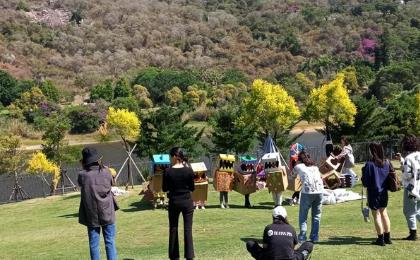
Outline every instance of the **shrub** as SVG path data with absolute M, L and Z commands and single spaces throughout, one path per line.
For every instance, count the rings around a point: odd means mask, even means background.
M 195 121 L 208 121 L 209 118 L 214 114 L 214 110 L 211 109 L 205 106 L 202 106 L 198 108 L 198 109 L 191 113 L 190 118 Z
M 138 113 L 139 109 L 139 105 L 137 101 L 132 97 L 120 97 L 114 100 L 113 99 L 111 106 L 115 108 L 116 109 L 126 109 L 132 112 Z
M 14 100 L 18 98 L 20 94 L 17 88 L 17 83 L 15 79 L 8 73 L 4 71 L 0 70 L 0 102 L 5 106 L 7 106 L 11 104 Z
M 93 87 L 90 92 L 90 99 L 93 101 L 100 99 L 103 99 L 110 102 L 113 100 L 114 96 L 114 91 L 111 80 L 107 80 Z
M 58 90 L 54 84 L 50 80 L 46 80 L 41 84 L 40 88 L 42 92 L 48 100 L 52 101 L 57 102 L 59 101 L 60 95 Z
M 70 121 L 70 133 L 91 133 L 96 131 L 99 127 L 101 118 L 98 114 L 94 112 L 92 108 L 88 106 L 74 106 L 68 111 L 67 115 Z

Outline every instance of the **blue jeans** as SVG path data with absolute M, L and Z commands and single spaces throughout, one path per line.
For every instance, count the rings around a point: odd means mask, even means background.
M 409 199 L 409 195 L 408 190 L 404 189 L 403 202 L 403 212 L 406 218 L 409 229 L 413 230 L 417 230 L 417 225 L 416 220 L 420 222 L 420 201 L 415 201 L 414 199 L 410 198 Z
M 88 231 L 90 251 L 90 255 L 92 260 L 100 260 L 100 250 L 99 246 L 100 238 L 100 231 L 101 227 L 105 243 L 106 254 L 108 260 L 117 260 L 117 252 L 115 244 L 115 224 L 110 224 L 105 226 L 99 227 L 87 227 Z
M 322 194 L 311 194 L 301 193 L 300 201 L 299 216 L 300 233 L 298 237 L 299 242 L 306 241 L 307 235 L 306 237 L 307 229 L 307 218 L 309 210 L 311 208 L 312 222 L 311 227 L 310 240 L 315 241 L 315 242 L 319 240 L 319 229 L 321 217 L 322 205 Z

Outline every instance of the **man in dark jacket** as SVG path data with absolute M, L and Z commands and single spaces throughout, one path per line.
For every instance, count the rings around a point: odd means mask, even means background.
M 295 229 L 287 222 L 287 213 L 285 208 L 281 206 L 277 206 L 273 211 L 273 224 L 267 225 L 264 231 L 263 238 L 263 248 L 257 242 L 252 240 L 247 242 L 247 249 L 256 260 L 281 260 L 285 259 L 292 260 L 304 260 L 308 258 L 313 249 L 313 243 L 309 242 L 304 242 L 297 251 L 293 249 L 298 243 Z
M 82 158 L 81 162 L 84 170 L 80 172 L 78 178 L 78 183 L 81 189 L 81 199 L 79 211 L 79 223 L 83 225 L 87 226 L 89 239 L 90 255 L 92 260 L 99 260 L 100 256 L 99 245 L 101 228 L 104 237 L 107 259 L 112 260 L 117 259 L 117 253 L 115 245 L 115 211 L 118 207 L 111 191 L 111 187 L 113 183 L 112 175 L 108 168 L 103 167 L 101 163 L 101 156 L 99 156 L 95 148 L 89 147 L 85 147 L 82 151 Z

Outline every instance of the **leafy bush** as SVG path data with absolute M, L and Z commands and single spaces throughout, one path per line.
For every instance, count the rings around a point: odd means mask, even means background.
M 79 134 L 84 133 L 91 133 L 96 131 L 99 127 L 101 119 L 99 115 L 93 111 L 92 107 L 86 106 L 76 106 L 71 108 L 67 111 L 67 115 L 70 121 L 70 132 Z
M 20 94 L 17 87 L 17 83 L 15 79 L 8 73 L 6 71 L 0 70 L 0 102 L 5 106 L 7 106 L 11 104 L 14 100 L 18 98 Z
M 105 80 L 105 81 L 93 87 L 90 92 L 90 99 L 93 101 L 100 99 L 103 99 L 109 102 L 110 102 L 113 100 L 114 96 L 114 91 L 111 80 Z
M 48 100 L 56 102 L 58 102 L 60 98 L 60 95 L 58 90 L 56 86 L 50 80 L 46 80 L 41 84 L 40 88 L 42 92 Z
M 127 79 L 121 78 L 116 82 L 114 90 L 114 98 L 124 97 L 128 97 L 132 95 L 131 94 L 132 91 L 126 80 Z
M 139 105 L 137 101 L 132 97 L 119 97 L 112 101 L 112 102 L 111 106 L 115 108 L 116 109 L 126 109 L 132 112 L 138 113 L 139 109 Z

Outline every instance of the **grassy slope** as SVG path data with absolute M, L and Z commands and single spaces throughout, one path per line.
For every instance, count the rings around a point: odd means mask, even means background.
M 2 225 L 0 232 L 0 259 L 89 259 L 86 229 L 77 223 L 77 213 L 79 201 L 79 194 L 72 194 L 62 197 L 51 197 L 44 199 L 36 199 L 19 203 L 0 206 L 0 217 Z M 360 211 L 360 201 L 350 202 L 324 207 L 320 235 L 321 241 L 313 253 L 313 259 L 367 259 L 375 257 L 375 259 L 409 259 L 419 246 L 419 242 L 405 242 L 398 239 L 406 235 L 407 230 L 402 210 L 402 192 L 390 194 L 390 204 L 389 208 L 392 225 L 392 234 L 395 238 L 393 245 L 382 248 L 368 244 L 375 236 L 373 223 L 364 223 Z M 219 194 L 212 190 L 209 194 L 209 205 L 207 210 L 196 212 L 194 216 L 194 240 L 197 259 L 251 259 L 247 253 L 243 240 L 247 238 L 261 238 L 264 226 L 271 221 L 271 197 L 266 190 L 251 195 L 252 202 L 256 207 L 252 209 L 245 209 L 238 206 L 243 204 L 243 197 L 235 192 L 230 193 L 231 209 L 225 210 L 217 208 Z M 148 206 L 139 202 L 140 198 L 137 194 L 139 187 L 128 196 L 118 197 L 121 209 L 117 214 L 117 244 L 120 259 L 166 259 L 168 228 L 167 212 L 163 210 L 150 210 Z M 287 207 L 290 222 L 297 228 L 297 219 L 298 207 Z M 360 186 L 356 186 L 355 191 L 360 191 Z M 180 238 L 182 242 L 182 229 Z M 291 196 L 289 191 L 286 196 Z

